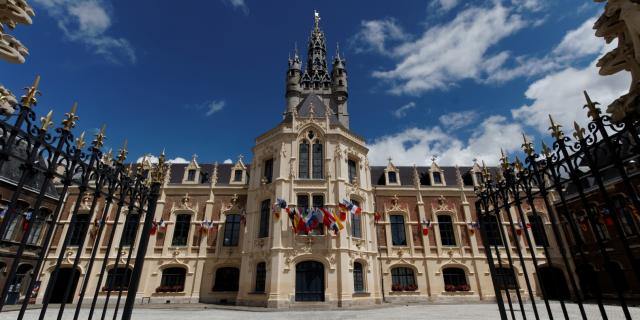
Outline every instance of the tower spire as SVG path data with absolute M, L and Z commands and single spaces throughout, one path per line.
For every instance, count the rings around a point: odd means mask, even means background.
M 318 11 L 314 10 L 314 20 L 315 24 L 314 27 L 314 31 L 319 31 L 319 22 L 321 19 Z

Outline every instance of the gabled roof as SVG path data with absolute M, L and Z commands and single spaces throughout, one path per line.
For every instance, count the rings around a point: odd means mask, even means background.
M 218 164 L 218 177 L 216 185 L 228 185 L 231 178 L 232 170 L 235 164 Z M 187 164 L 171 164 L 170 180 L 169 181 L 170 184 L 178 184 L 182 183 L 184 172 L 187 168 Z M 215 165 L 213 164 L 200 164 L 201 180 L 199 183 L 209 185 L 211 181 Z M 247 175 L 249 172 L 250 164 L 245 164 L 247 167 Z

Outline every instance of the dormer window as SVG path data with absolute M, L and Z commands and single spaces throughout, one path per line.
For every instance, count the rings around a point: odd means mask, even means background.
M 388 175 L 389 184 L 397 184 L 397 173 L 395 172 L 389 172 Z
M 189 171 L 188 169 L 188 173 L 187 180 L 190 181 L 195 181 L 196 171 L 195 169 L 190 169 Z
M 434 172 L 433 175 L 433 179 L 434 185 L 439 185 L 443 184 L 442 181 L 442 176 L 440 172 Z
M 240 182 L 242 181 L 242 177 L 243 171 L 241 170 L 234 170 L 234 182 Z
M 478 172 L 477 172 L 474 173 L 476 186 L 477 185 L 479 185 L 483 183 L 483 178 L 482 173 Z
M 194 183 L 198 183 L 199 177 L 203 176 L 202 175 L 201 172 L 201 168 L 198 163 L 197 160 L 197 155 L 194 154 L 191 160 L 185 168 L 184 171 L 182 179 L 182 183 L 188 183 L 192 184 Z

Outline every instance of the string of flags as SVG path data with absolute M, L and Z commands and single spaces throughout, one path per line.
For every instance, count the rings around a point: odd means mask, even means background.
M 159 222 L 156 222 L 154 218 L 154 222 L 153 220 L 152 225 L 150 232 L 151 235 L 155 235 L 157 232 L 161 233 L 165 233 L 166 231 L 166 224 L 162 218 L 161 218 Z
M 428 236 L 431 225 L 431 221 L 429 220 L 423 220 L 421 224 L 422 224 L 422 231 L 424 236 Z

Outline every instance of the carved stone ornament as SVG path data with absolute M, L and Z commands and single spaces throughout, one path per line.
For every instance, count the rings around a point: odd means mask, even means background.
M 88 195 L 84 195 L 81 202 L 79 210 L 86 211 L 90 210 L 92 201 L 91 197 Z
M 387 206 L 387 204 L 385 204 L 385 211 L 389 212 L 390 211 L 401 211 L 408 212 L 407 207 L 402 205 L 399 201 L 398 195 L 396 193 L 392 198 L 390 206 Z
M 434 211 L 452 211 L 447 202 L 445 197 L 443 195 L 439 195 L 441 196 L 437 199 L 437 204 L 434 208 L 433 206 Z
M 240 210 L 242 208 L 239 201 L 239 197 L 237 194 L 233 194 L 232 198 L 231 198 L 229 203 L 222 203 L 222 211 L 224 212 L 229 211 L 235 208 L 236 209 Z

